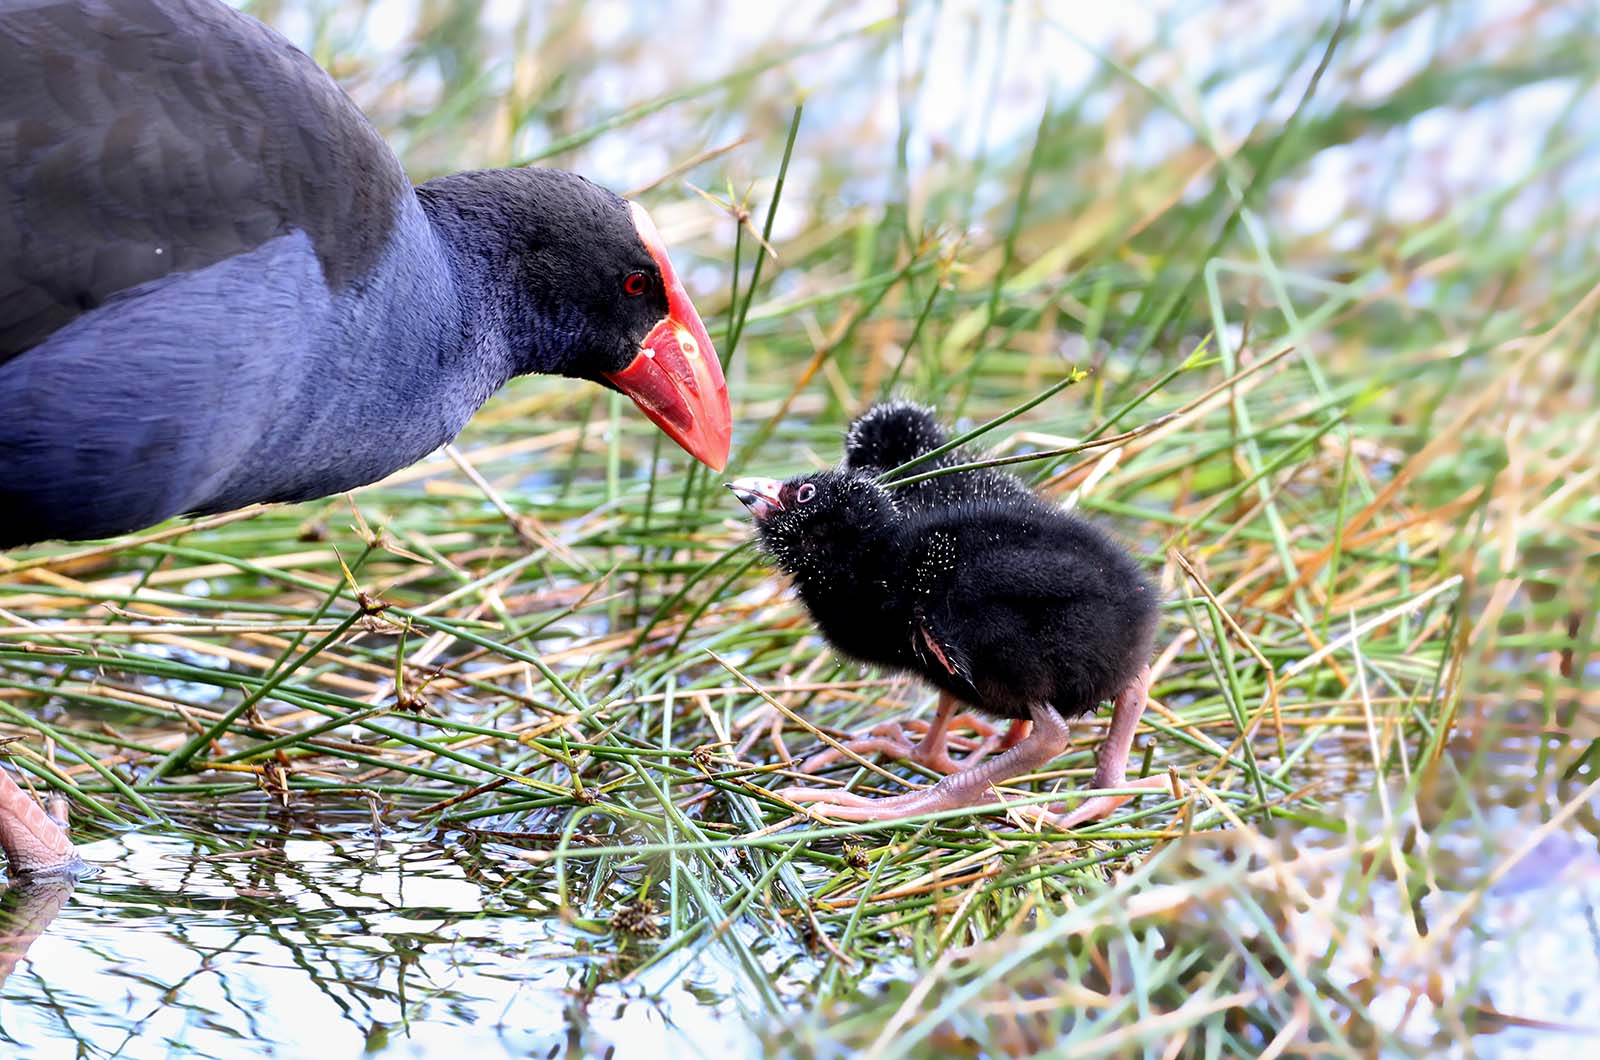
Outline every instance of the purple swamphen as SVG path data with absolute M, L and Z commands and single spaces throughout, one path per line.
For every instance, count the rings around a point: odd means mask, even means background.
M 571 376 L 618 388 L 692 455 L 719 470 L 727 459 L 732 426 L 721 363 L 645 209 L 570 172 L 535 168 L 463 172 L 413 186 L 388 146 L 331 77 L 267 26 L 214 0 L 68 0 L 0 7 L 0 549 L 52 538 L 85 539 L 136 530 L 181 513 L 216 513 L 258 502 L 312 500 L 374 481 L 435 451 L 508 379 L 528 372 Z
M 215 0 L 53 0 L 0 5 L 0 549 L 51 539 L 90 539 L 141 529 L 181 513 L 217 513 L 259 502 L 311 500 L 375 481 L 448 443 L 483 402 L 513 376 L 539 372 L 589 380 L 621 391 L 689 453 L 717 470 L 726 465 L 732 429 L 727 393 L 717 354 L 646 210 L 572 173 L 538 167 L 460 173 L 413 186 L 391 149 L 327 73 L 267 26 Z M 0 773 L 0 839 L 13 873 L 69 869 L 78 862 L 63 830 Z

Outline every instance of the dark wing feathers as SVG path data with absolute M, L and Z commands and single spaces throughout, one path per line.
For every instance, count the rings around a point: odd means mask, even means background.
M 390 233 L 400 198 L 411 188 L 396 158 L 353 103 L 313 61 L 255 20 L 211 0 L 67 0 L 0 9 L 0 364 L 34 346 L 78 315 L 131 288 L 232 257 L 297 228 L 309 234 L 330 287 L 341 291 L 367 274 Z
M 923 533 L 910 528 L 906 538 L 911 542 L 906 573 L 913 601 L 914 628 L 912 650 L 925 667 L 932 672 L 943 671 L 949 679 L 941 683 L 968 697 L 976 696 L 970 665 L 959 641 L 959 623 L 952 622 L 948 612 L 949 588 L 957 581 L 961 557 L 958 530 L 934 529 Z M 922 523 L 926 517 L 913 516 L 913 522 Z

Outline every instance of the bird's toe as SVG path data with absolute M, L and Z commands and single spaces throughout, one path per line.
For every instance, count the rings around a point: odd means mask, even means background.
M 873 728 L 871 735 L 857 737 L 841 742 L 840 747 L 830 747 L 808 758 L 800 767 L 800 773 L 814 774 L 832 764 L 850 757 L 849 751 L 860 756 L 879 754 L 898 760 L 912 759 L 916 749 L 893 722 Z
M 1023 808 L 1013 812 L 1028 816 L 1039 823 L 1063 830 L 1068 830 L 1105 819 L 1124 804 L 1138 797 L 1138 792 L 1127 791 L 1120 793 L 1090 796 L 1068 812 L 1063 813 L 1056 807 L 1032 809 Z M 1167 774 L 1159 774 L 1133 780 L 1120 781 L 1114 786 L 1120 789 L 1161 790 L 1182 798 L 1182 785 Z

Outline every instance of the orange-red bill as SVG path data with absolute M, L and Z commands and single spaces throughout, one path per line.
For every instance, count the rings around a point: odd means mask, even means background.
M 629 204 L 639 237 L 658 267 L 667 299 L 668 315 L 658 322 L 642 342 L 640 352 L 628 366 L 606 378 L 629 396 L 654 423 L 695 458 L 717 471 L 726 466 L 731 444 L 731 414 L 725 381 L 716 352 L 700 318 L 670 262 L 659 235 L 646 210 L 635 202 Z

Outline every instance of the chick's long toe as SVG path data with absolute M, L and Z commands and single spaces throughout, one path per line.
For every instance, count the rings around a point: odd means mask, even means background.
M 995 756 L 946 777 L 927 788 L 897 796 L 871 798 L 840 790 L 797 787 L 781 789 L 776 794 L 792 802 L 821 804 L 818 812 L 837 819 L 858 821 L 889 820 L 945 810 L 969 807 L 995 801 L 994 786 L 1017 776 L 1042 768 L 1063 751 L 1068 741 L 1067 721 L 1049 705 L 1037 705 L 1031 709 L 1032 730 L 1019 743 Z
M 1181 797 L 1181 786 L 1164 774 L 1128 781 L 1126 771 L 1135 733 L 1148 701 L 1150 674 L 1148 666 L 1132 684 L 1114 699 L 1110 730 L 1097 753 L 1097 765 L 1091 788 L 1101 790 L 1128 789 L 1166 790 Z M 1137 795 L 1135 790 L 1125 794 L 1092 795 L 1065 814 L 1056 806 L 1031 812 L 1042 823 L 1065 830 L 1104 818 Z M 1026 809 L 1019 809 L 1019 813 L 1031 813 Z
M 817 813 L 836 819 L 854 821 L 889 820 L 945 810 L 963 808 L 999 801 L 993 787 L 1015 777 L 1045 767 L 1064 750 L 1068 742 L 1068 724 L 1057 711 L 1046 704 L 1031 709 L 1032 730 L 1019 743 L 988 760 L 950 775 L 927 788 L 897 796 L 872 798 L 837 789 L 790 787 L 776 793 L 794 803 L 817 805 Z M 1149 675 L 1147 667 L 1129 687 L 1115 697 L 1110 731 L 1100 748 L 1092 790 L 1134 789 L 1126 793 L 1094 795 L 1065 814 L 1053 807 L 1019 808 L 1017 812 L 1051 827 L 1068 829 L 1103 818 L 1145 789 L 1168 789 L 1169 781 L 1165 774 L 1127 781 L 1126 769 L 1135 732 L 1147 702 Z
M 880 754 L 892 759 L 910 761 L 939 773 L 952 774 L 977 764 L 993 752 L 1006 750 L 1019 742 L 1026 734 L 1028 721 L 1015 721 L 1004 733 L 975 715 L 958 712 L 959 702 L 947 694 L 942 694 L 933 720 L 901 719 L 874 726 L 868 734 L 843 741 L 843 747 L 859 755 Z M 835 748 L 829 748 L 810 757 L 801 767 L 801 773 L 814 773 L 847 757 L 845 753 Z M 920 733 L 920 739 L 914 744 L 905 733 L 907 728 Z M 951 747 L 966 752 L 960 762 L 950 756 Z M 972 730 L 976 739 L 954 736 L 955 731 Z

